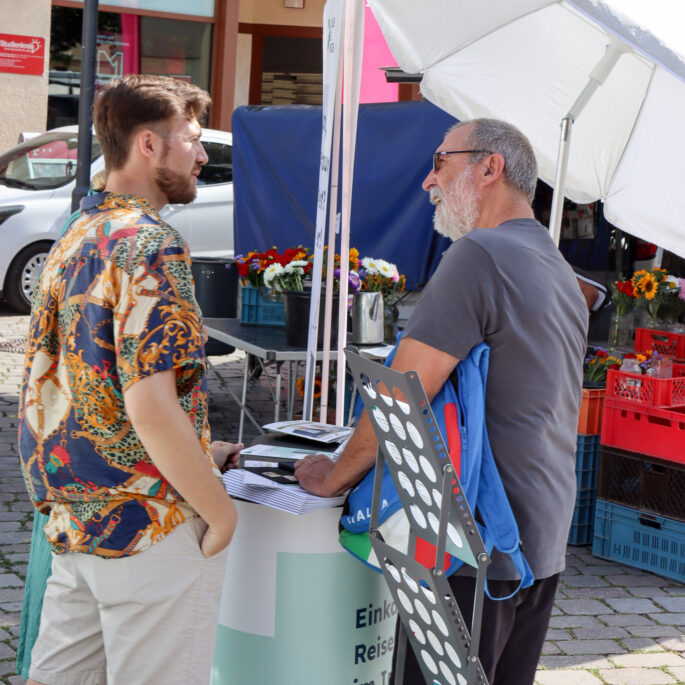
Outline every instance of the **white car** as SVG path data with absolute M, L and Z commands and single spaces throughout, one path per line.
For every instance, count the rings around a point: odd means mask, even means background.
M 71 198 L 75 182 L 78 130 L 75 125 L 52 130 L 21 143 L 0 156 L 0 291 L 12 308 L 23 313 L 30 312 L 31 298 L 48 252 L 71 212 Z M 179 231 L 187 241 L 192 255 L 198 257 L 232 258 L 234 254 L 233 226 L 232 133 L 203 128 L 202 141 L 209 158 L 200 175 L 196 200 L 191 205 L 166 205 L 160 215 Z M 93 137 L 91 176 L 105 168 L 98 141 Z

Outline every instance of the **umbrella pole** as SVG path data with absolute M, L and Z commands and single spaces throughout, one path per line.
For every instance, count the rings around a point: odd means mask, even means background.
M 561 130 L 553 197 L 550 219 L 550 233 L 556 245 L 559 245 L 564 197 L 564 191 L 567 172 L 570 143 L 573 125 L 580 114 L 595 92 L 605 81 L 623 52 L 627 51 L 627 47 L 622 43 L 613 39 L 607 46 L 604 54 L 591 73 L 587 84 L 569 111 L 561 122 Z
M 568 161 L 568 153 L 570 146 L 570 140 L 572 128 L 572 120 L 568 115 L 561 120 L 561 131 L 557 161 L 557 165 L 555 177 L 553 197 L 551 210 L 549 231 L 555 244 L 559 245 L 564 197 L 564 190 Z

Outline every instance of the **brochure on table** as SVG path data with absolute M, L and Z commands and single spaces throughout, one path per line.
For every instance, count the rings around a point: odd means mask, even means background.
M 266 430 L 325 444 L 340 443 L 348 439 L 354 428 L 330 425 L 311 421 L 298 420 L 272 423 L 263 426 Z
M 226 490 L 232 496 L 279 509 L 297 515 L 322 508 L 339 506 L 344 503 L 345 495 L 331 498 L 318 497 L 301 488 L 292 474 L 293 463 L 311 454 L 319 453 L 326 454 L 331 460 L 336 461 L 353 429 L 306 421 L 288 421 L 268 424 L 265 428 L 283 436 L 269 435 L 241 451 L 240 463 L 242 468 L 230 470 L 223 477 Z

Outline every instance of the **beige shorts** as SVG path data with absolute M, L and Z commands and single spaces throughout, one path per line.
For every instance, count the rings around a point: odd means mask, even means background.
M 227 550 L 207 559 L 201 553 L 199 542 L 207 526 L 201 519 L 194 519 L 179 526 L 163 540 L 144 551 L 132 556 L 115 559 L 107 559 L 80 553 L 53 555 L 52 575 L 48 582 L 42 612 L 39 636 L 33 649 L 30 678 L 47 685 L 208 685 L 211 673 Z

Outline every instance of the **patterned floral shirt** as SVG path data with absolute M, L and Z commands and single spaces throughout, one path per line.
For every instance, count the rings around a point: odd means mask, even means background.
M 148 202 L 136 196 L 103 193 L 83 199 L 80 216 L 51 248 L 34 298 L 20 408 L 19 442 L 23 474 L 34 505 L 50 517 L 44 532 L 55 553 L 82 552 L 110 558 L 134 554 L 162 539 L 177 525 L 197 515 L 165 479 L 150 460 L 124 410 L 123 392 L 134 383 L 157 372 L 175 369 L 178 400 L 191 420 L 212 467 L 220 475 L 211 457 L 201 313 L 195 301 L 188 248 L 178 232 L 166 224 Z

